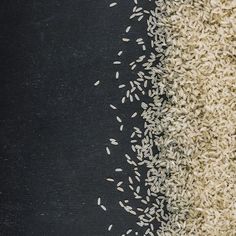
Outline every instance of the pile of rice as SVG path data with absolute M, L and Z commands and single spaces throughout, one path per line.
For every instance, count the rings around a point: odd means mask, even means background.
M 156 185 L 158 190 L 167 197 L 169 216 L 167 221 L 157 233 L 164 236 L 168 232 L 172 235 L 236 235 L 236 121 L 236 43 L 235 39 L 236 27 L 236 1 L 218 0 L 186 1 L 158 1 L 163 14 L 159 14 L 157 9 L 151 18 L 150 25 L 157 51 L 163 53 L 165 58 L 163 62 L 163 67 L 158 72 L 154 63 L 150 66 L 153 72 L 151 76 L 153 85 L 153 103 L 143 112 L 143 116 L 146 121 L 148 129 L 154 135 L 155 144 L 160 152 L 157 160 L 151 159 L 153 163 L 153 181 L 150 185 Z M 165 175 L 157 172 L 158 168 L 165 169 Z M 162 101 L 163 94 L 167 97 L 167 101 Z M 164 37 L 160 38 L 160 31 L 164 33 Z M 166 45 L 168 49 L 164 50 L 162 46 Z M 164 180 L 159 182 L 158 178 Z
M 166 235 L 232 236 L 236 235 L 236 39 L 236 0 L 155 0 L 155 10 L 150 10 L 147 22 L 147 32 L 150 37 L 152 50 L 151 55 L 146 55 L 146 61 L 142 61 L 143 70 L 137 72 L 137 86 L 146 85 L 143 89 L 152 101 L 147 104 L 140 100 L 140 104 L 143 110 L 142 117 L 145 123 L 142 131 L 135 131 L 143 137 L 140 142 L 132 144 L 132 148 L 136 155 L 135 159 L 127 158 L 128 163 L 134 166 L 134 178 L 141 183 L 139 170 L 141 166 L 145 168 L 144 184 L 146 188 L 140 191 L 140 183 L 134 184 L 132 180 L 128 180 L 132 186 L 135 199 L 139 199 L 142 205 L 137 209 L 120 204 L 127 212 L 137 216 L 137 225 L 146 228 L 144 235 Z M 156 222 L 160 223 L 158 228 Z

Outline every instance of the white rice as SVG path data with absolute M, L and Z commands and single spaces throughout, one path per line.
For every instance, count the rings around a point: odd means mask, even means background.
M 125 31 L 126 31 L 127 34 L 130 30 L 131 28 L 131 26 L 128 26 Z
M 101 198 L 99 197 L 97 201 L 97 205 L 99 205 L 100 207 L 101 203 Z
M 98 82 L 97 80 L 94 84 L 94 86 L 98 86 L 100 83 L 99 79 Z
M 117 5 L 117 2 L 114 2 L 110 4 L 109 7 L 113 7 Z
M 129 38 L 122 38 L 122 41 L 127 42 L 131 41 L 130 40 Z
M 103 209 L 101 210 L 107 211 L 107 208 L 103 205 L 99 206 Z
M 109 147 L 106 147 L 106 151 L 109 156 L 111 153 Z
M 113 106 L 115 105 L 110 104 L 110 106 L 113 110 L 117 110 L 117 107 Z

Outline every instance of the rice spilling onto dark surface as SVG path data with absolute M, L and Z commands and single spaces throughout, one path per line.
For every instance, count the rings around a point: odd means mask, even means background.
M 137 71 L 137 78 L 120 102 L 124 103 L 128 99 L 131 103 L 135 99 L 140 102 L 143 111 L 141 115 L 144 121 L 144 129 L 134 128 L 134 132 L 131 136 L 131 146 L 136 158 L 126 155 L 127 161 L 133 168 L 134 172 L 127 180 L 135 198 L 140 202 L 140 207 L 133 207 L 121 201 L 119 205 L 132 215 L 137 216 L 137 224 L 141 227 L 146 229 L 144 235 L 201 235 L 232 236 L 236 235 L 236 39 L 236 1 L 230 0 L 159 0 L 155 1 L 155 9 L 146 12 L 137 5 L 132 16 L 140 19 L 142 11 L 148 15 L 147 26 L 147 33 L 150 38 L 151 54 L 146 53 L 130 65 L 133 71 L 137 64 L 142 64 L 142 71 Z M 142 98 L 131 93 L 137 89 L 149 96 L 149 102 L 143 102 Z M 141 167 L 145 170 L 145 174 L 140 174 Z M 139 115 L 133 112 L 131 119 Z M 142 38 L 136 41 L 142 45 Z M 118 185 L 118 191 L 124 190 Z

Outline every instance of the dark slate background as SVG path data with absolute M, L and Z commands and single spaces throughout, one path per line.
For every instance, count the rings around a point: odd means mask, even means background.
M 104 180 L 105 176 L 110 176 L 116 166 L 125 164 L 121 157 L 124 149 L 129 150 L 130 146 L 128 142 L 129 128 L 133 125 L 127 121 L 126 138 L 121 136 L 113 112 L 108 108 L 109 103 L 117 104 L 120 99 L 120 95 L 114 83 L 114 67 L 112 63 L 122 44 L 120 39 L 129 21 L 128 17 L 133 6 L 132 1 L 124 1 L 112 9 L 107 8 L 110 2 L 106 0 L 29 0 L 1 0 L 0 7 L 0 42 L 1 54 L 0 71 L 1 75 L 0 98 L 0 142 L 1 147 L 0 160 L 0 236 L 28 236 L 32 235 L 43 236 L 65 235 L 74 236 L 89 236 L 120 235 L 131 226 L 135 225 L 135 219 L 124 213 L 118 206 L 117 201 L 121 199 L 120 193 L 116 193 Z M 115 150 L 113 156 L 109 162 L 103 150 L 109 136 L 122 138 L 122 148 Z M 108 207 L 108 213 L 104 212 L 96 206 L 97 196 L 102 196 L 103 202 Z M 124 106 L 121 116 L 123 119 L 133 113 L 133 108 Z M 112 222 L 114 226 L 113 231 L 109 234 L 106 229 Z M 101 80 L 101 85 L 96 89 L 93 84 L 97 79 Z M 138 54 L 136 48 L 128 54 Z M 129 58 L 123 55 L 123 61 L 129 62 Z M 130 171 L 127 166 L 125 176 Z

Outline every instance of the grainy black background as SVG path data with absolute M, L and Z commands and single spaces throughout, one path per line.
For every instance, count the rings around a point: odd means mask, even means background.
M 133 5 L 132 1 L 124 1 L 112 9 L 108 9 L 109 1 L 87 0 L 2 0 L 0 4 L 0 42 L 1 54 L 0 71 L 1 75 L 0 98 L 0 142 L 1 147 L 0 160 L 0 236 L 28 236 L 32 235 L 43 236 L 65 235 L 72 236 L 88 236 L 119 235 L 135 223 L 135 218 L 128 216 L 118 206 L 117 201 L 121 198 L 120 194 L 115 192 L 104 180 L 105 176 L 110 176 L 114 168 L 122 162 L 118 157 L 124 154 L 117 149 L 115 156 L 108 161 L 104 151 L 104 146 L 109 135 L 120 138 L 120 133 L 112 112 L 108 107 L 109 103 L 118 103 L 120 96 L 114 83 L 114 68 L 112 61 L 122 45 L 121 38 L 128 20 Z M 109 212 L 104 212 L 96 206 L 97 196 L 103 196 L 103 201 Z M 128 142 L 123 138 L 122 149 L 130 149 Z M 121 117 L 132 114 L 132 110 L 124 109 Z M 114 226 L 113 231 L 109 234 L 106 229 L 112 222 Z M 97 89 L 93 85 L 96 80 L 101 80 L 101 85 Z M 129 61 L 124 55 L 123 60 Z M 137 53 L 135 48 L 133 54 Z

